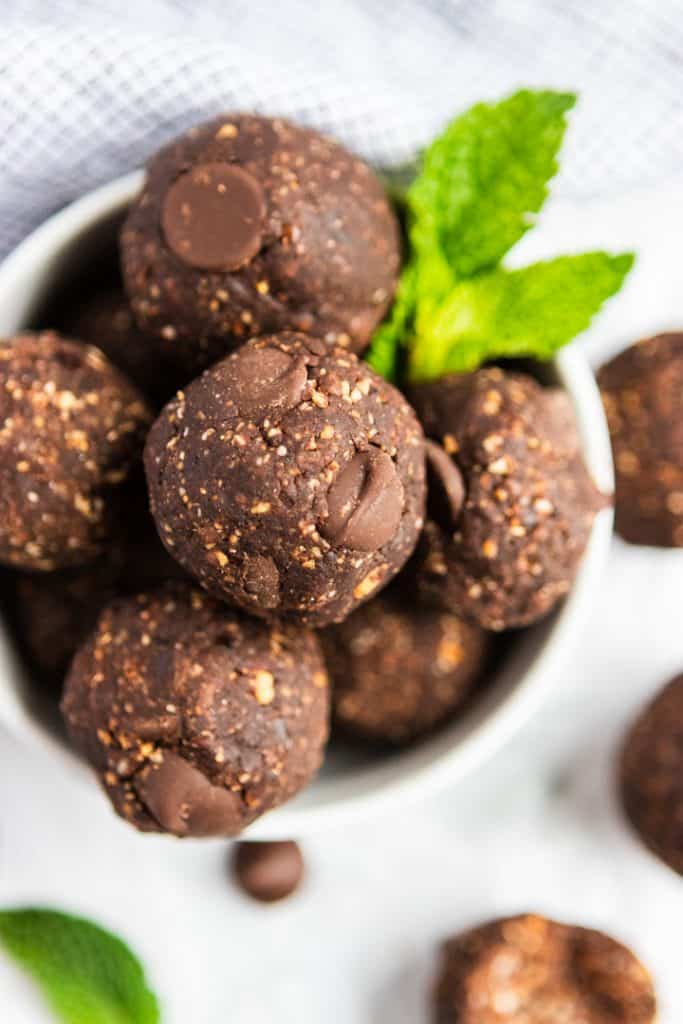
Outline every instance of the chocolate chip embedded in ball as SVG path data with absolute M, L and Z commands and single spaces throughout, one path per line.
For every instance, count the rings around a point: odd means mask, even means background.
M 683 876 L 683 675 L 679 675 L 668 684 L 639 716 L 627 736 L 622 752 L 620 786 L 623 805 L 629 819 L 644 843 L 659 857 L 674 870 Z
M 493 921 L 458 935 L 444 944 L 435 992 L 433 1021 L 437 1024 L 579 1024 L 654 1024 L 657 1017 L 656 998 L 650 974 L 630 950 L 604 933 L 582 927 L 562 924 L 532 914 Z
M 420 605 L 402 576 L 385 591 L 357 610 L 342 623 L 324 630 L 319 635 L 332 683 L 333 717 L 337 726 L 345 732 L 380 743 L 403 744 L 411 742 L 452 718 L 461 708 L 484 670 L 491 648 L 486 632 L 455 615 Z
M 304 871 L 304 860 L 298 844 L 292 841 L 275 841 L 273 842 L 240 842 L 235 844 L 231 853 L 232 873 L 239 886 L 249 895 L 260 902 L 270 903 L 278 901 L 291 895 L 300 885 Z
M 559 390 L 545 389 L 530 377 L 493 368 L 466 375 L 453 375 L 415 387 L 411 395 L 428 437 L 441 447 L 428 447 L 429 483 L 428 518 L 417 558 L 417 580 L 423 597 L 495 631 L 531 624 L 549 612 L 570 588 L 588 540 L 594 516 L 605 502 L 593 484 L 583 461 L 569 397 Z M 454 465 L 451 473 L 446 458 Z
M 0 562 L 19 568 L 46 571 L 84 563 L 98 555 L 106 543 L 115 519 L 115 495 L 139 455 L 151 415 L 139 391 L 93 347 L 67 340 L 51 332 L 0 340 Z
M 360 353 L 391 303 L 400 262 L 399 229 L 381 184 L 369 167 L 330 139 L 286 121 L 247 115 L 228 115 L 198 126 L 162 149 L 150 162 L 143 191 L 131 209 L 121 234 L 122 265 L 127 290 L 140 327 L 160 337 L 186 365 L 188 377 L 252 336 L 296 329 Z
M 616 472 L 615 517 L 616 530 L 624 539 L 633 543 L 669 547 L 683 547 L 683 333 L 669 333 L 647 339 L 627 349 L 600 370 L 598 378 L 610 430 Z
M 162 539 L 173 556 L 212 593 L 260 616 L 284 615 L 316 626 L 338 621 L 388 583 L 411 555 L 423 523 L 425 489 L 423 436 L 415 415 L 401 394 L 348 351 L 326 348 L 320 341 L 291 333 L 253 340 L 203 374 L 163 410 L 148 436 L 145 459 L 152 509 Z
M 260 251 L 266 212 L 265 196 L 259 181 L 240 167 L 226 162 L 205 162 L 181 174 L 166 191 L 162 205 L 161 224 L 167 244 L 184 263 L 199 269 L 233 271 L 247 263 Z
M 267 625 L 217 603 L 201 592 L 178 583 L 156 591 L 115 601 L 102 612 L 94 633 L 74 658 L 66 683 L 62 707 L 70 740 L 97 773 L 117 812 L 141 831 L 168 832 L 178 836 L 235 835 L 262 814 L 289 799 L 311 780 L 320 766 L 328 729 L 328 682 L 315 635 L 292 625 Z

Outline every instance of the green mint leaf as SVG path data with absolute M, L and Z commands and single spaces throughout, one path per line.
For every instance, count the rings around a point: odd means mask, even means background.
M 426 151 L 421 172 L 407 191 L 407 200 L 411 215 L 410 241 L 418 257 L 435 248 L 442 250 L 455 278 L 466 278 L 497 265 L 505 254 L 532 225 L 547 195 L 547 183 L 559 169 L 556 158 L 566 127 L 566 115 L 575 103 L 575 95 L 548 91 L 523 90 L 496 104 L 479 103 L 454 120 Z
M 587 327 L 604 302 L 619 290 L 634 261 L 632 253 L 613 255 L 597 251 L 563 257 L 511 271 L 499 269 L 458 284 L 432 314 L 428 321 L 423 321 L 411 342 L 408 373 L 412 380 L 431 379 L 449 372 L 470 372 L 487 360 L 509 357 L 530 357 L 542 360 L 550 359 L 558 349 Z
M 160 1018 L 156 999 L 147 986 L 141 965 L 125 944 L 115 936 L 87 920 L 51 910 L 34 908 L 23 908 L 0 911 L 0 944 L 36 981 L 58 1019 L 68 1024 L 157 1024 Z

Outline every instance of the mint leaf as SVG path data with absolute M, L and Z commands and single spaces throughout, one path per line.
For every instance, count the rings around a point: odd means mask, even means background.
M 508 271 L 499 269 L 456 285 L 448 297 L 421 325 L 411 342 L 409 361 L 409 377 L 413 380 L 429 379 L 451 372 L 471 371 L 487 360 L 508 357 L 531 357 L 542 360 L 551 358 L 558 349 L 587 327 L 604 302 L 619 290 L 634 261 L 633 254 L 612 255 L 597 251 L 537 263 L 519 270 Z
M 37 982 L 56 1016 L 66 1024 L 157 1024 L 160 1018 L 156 999 L 147 986 L 141 965 L 125 944 L 115 936 L 87 920 L 51 910 L 31 908 L 0 911 L 0 944 Z
M 414 251 L 420 256 L 434 248 L 442 251 L 455 278 L 465 278 L 494 266 L 534 223 L 534 217 L 547 197 L 547 184 L 558 169 L 556 157 L 566 129 L 566 114 L 575 104 L 575 95 L 548 91 L 523 90 L 496 104 L 479 103 L 454 120 L 426 151 L 421 172 L 408 190 L 407 199 L 411 217 L 409 232 Z

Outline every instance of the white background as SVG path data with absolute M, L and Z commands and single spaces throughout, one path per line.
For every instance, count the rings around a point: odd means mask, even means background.
M 427 1019 L 427 994 L 437 944 L 445 935 L 486 917 L 521 910 L 535 910 L 609 931 L 634 947 L 654 973 L 661 1000 L 661 1024 L 679 1024 L 683 1018 L 683 987 L 680 982 L 683 882 L 640 847 L 622 822 L 613 795 L 613 756 L 627 722 L 644 700 L 683 666 L 683 552 L 629 548 L 615 540 L 605 584 L 595 596 L 595 611 L 572 661 L 555 681 L 543 712 L 481 771 L 455 788 L 377 819 L 319 835 L 304 843 L 310 873 L 299 896 L 267 909 L 245 900 L 226 880 L 226 843 L 185 843 L 138 835 L 116 819 L 94 785 L 91 793 L 61 777 L 53 762 L 0 732 L 0 905 L 30 902 L 53 905 L 89 915 L 123 935 L 143 958 L 169 1024 L 271 1024 L 414 1024 Z M 539 230 L 520 247 L 519 259 L 596 246 L 637 248 L 640 260 L 627 288 L 583 342 L 594 364 L 629 341 L 663 327 L 683 326 L 683 191 L 672 188 L 616 201 L 550 206 Z M 49 1018 L 26 981 L 1 959 L 2 1020 L 10 1024 L 36 1024 Z

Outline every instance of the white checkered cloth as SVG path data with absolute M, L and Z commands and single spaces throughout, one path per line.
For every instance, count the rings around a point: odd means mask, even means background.
M 83 192 L 143 162 L 160 142 L 200 119 L 231 108 L 284 114 L 331 132 L 369 159 L 384 163 L 406 159 L 451 116 L 477 99 L 498 97 L 523 84 L 580 90 L 582 102 L 567 149 L 559 190 L 575 195 L 613 193 L 678 175 L 683 159 L 683 13 L 682 0 L 595 0 L 577 4 L 561 0 L 189 0 L 3 0 L 0 39 L 0 255 L 51 212 Z

